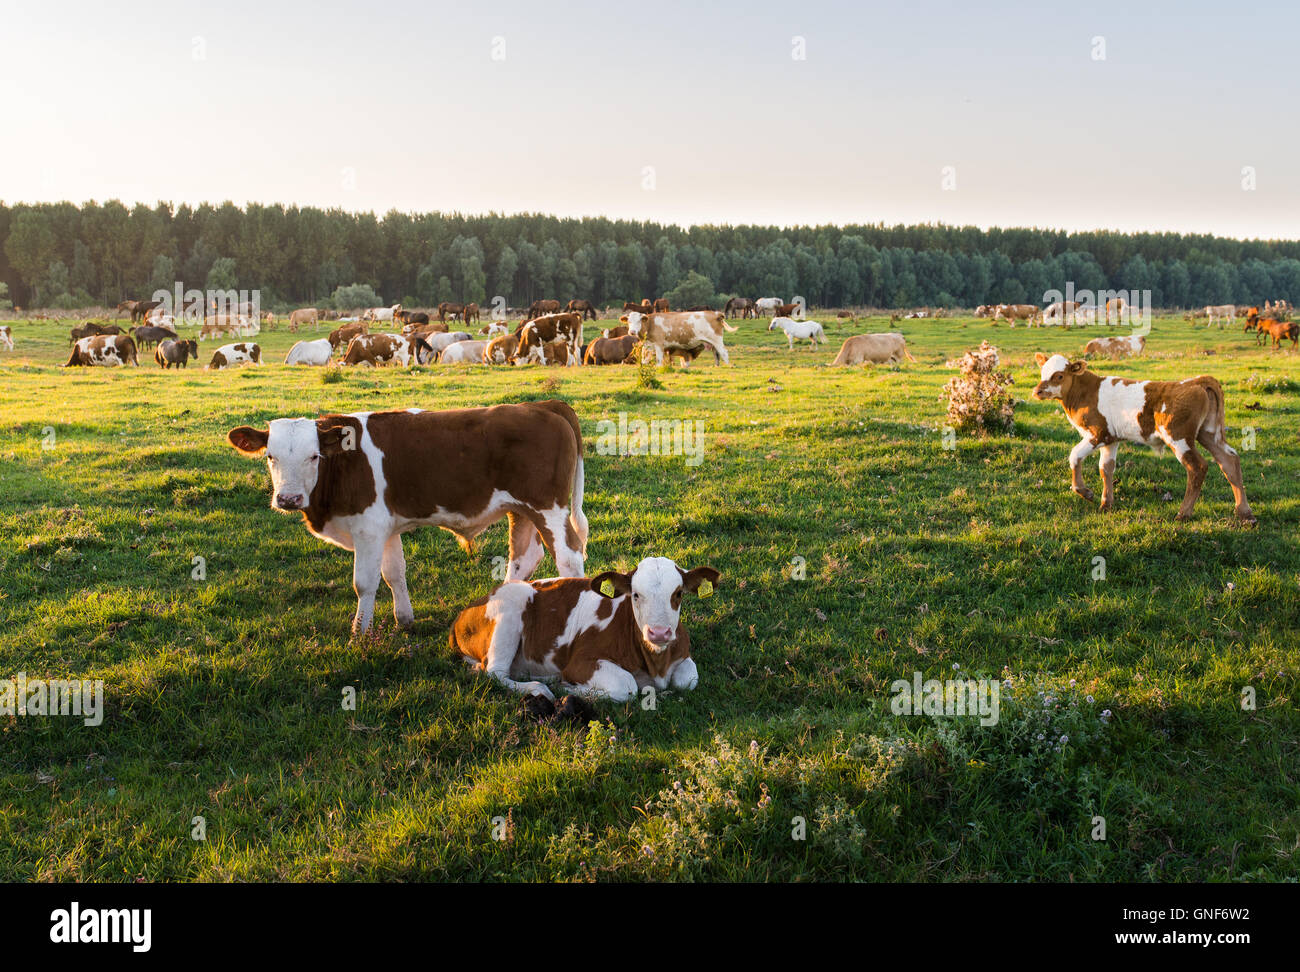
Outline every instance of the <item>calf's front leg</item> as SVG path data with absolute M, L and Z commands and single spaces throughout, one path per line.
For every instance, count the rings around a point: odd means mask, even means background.
M 1071 472 L 1072 490 L 1086 500 L 1091 501 L 1095 499 L 1095 495 L 1092 490 L 1087 487 L 1083 479 L 1081 466 L 1084 459 L 1093 452 L 1096 447 L 1095 443 L 1089 438 L 1083 438 L 1072 450 L 1069 457 Z
M 364 633 L 369 629 L 373 616 L 374 602 L 381 575 L 381 569 L 384 552 L 384 541 L 376 538 L 354 537 L 354 567 L 353 582 L 358 601 L 352 627 L 352 635 Z

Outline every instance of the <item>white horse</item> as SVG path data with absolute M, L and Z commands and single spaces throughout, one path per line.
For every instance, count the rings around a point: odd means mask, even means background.
M 787 317 L 774 317 L 768 326 L 768 331 L 780 327 L 786 334 L 791 352 L 795 340 L 810 340 L 810 351 L 816 351 L 818 343 L 825 343 L 827 339 L 821 324 L 813 320 L 797 321 Z

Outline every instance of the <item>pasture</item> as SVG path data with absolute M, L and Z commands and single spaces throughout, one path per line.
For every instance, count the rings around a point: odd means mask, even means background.
M 1300 871 L 1300 437 L 1300 355 L 1255 348 L 1255 336 L 1157 316 L 1144 358 L 1092 364 L 1101 373 L 1163 379 L 1212 373 L 1224 384 L 1230 443 L 1254 428 L 1254 448 L 1241 453 L 1257 528 L 1235 522 L 1227 483 L 1213 466 L 1192 521 L 1174 523 L 1186 473 L 1170 455 L 1120 448 L 1116 510 L 1106 515 L 1069 492 L 1067 456 L 1077 437 L 1057 405 L 1025 401 L 1037 378 L 1034 351 L 1078 352 L 1102 328 L 1010 328 L 975 319 L 899 321 L 916 361 L 897 368 L 826 369 L 847 334 L 891 329 L 885 318 L 849 326 L 822 315 L 829 343 L 815 354 L 751 319 L 726 338 L 735 368 L 718 368 L 703 354 L 688 372 L 659 373 L 663 390 L 638 390 L 635 367 L 353 369 L 326 383 L 320 370 L 279 365 L 295 337 L 281 330 L 259 334 L 267 365 L 223 372 L 159 371 L 144 351 L 140 369 L 67 368 L 67 325 L 13 321 L 15 351 L 0 351 L 0 677 L 104 679 L 105 717 L 97 728 L 72 718 L 0 717 L 0 879 L 41 880 L 1134 880 L 1294 880 Z M 270 511 L 266 463 L 244 460 L 224 442 L 227 429 L 280 416 L 404 407 L 447 408 L 556 397 L 572 404 L 586 439 L 587 574 L 661 555 L 722 572 L 715 596 L 684 604 L 701 682 L 696 692 L 598 708 L 601 721 L 581 728 L 524 721 L 518 697 L 468 670 L 446 647 L 456 611 L 492 588 L 493 559 L 507 553 L 503 523 L 468 557 L 447 533 L 426 529 L 405 538 L 415 627 L 395 631 L 387 589 L 381 586 L 374 633 L 351 641 L 351 555 L 309 536 L 299 517 Z M 998 346 L 1019 400 L 1014 436 L 943 442 L 945 363 L 985 339 Z M 999 722 L 892 713 L 890 684 L 920 671 L 925 678 L 986 677 L 1004 682 Z M 597 423 L 619 417 L 704 422 L 703 462 L 678 455 L 599 455 Z

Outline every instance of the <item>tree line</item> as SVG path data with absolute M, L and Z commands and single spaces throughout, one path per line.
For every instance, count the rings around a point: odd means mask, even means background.
M 1178 307 L 1283 299 L 1300 302 L 1300 241 L 1245 241 L 1208 235 L 1169 233 L 1070 232 L 1034 228 L 988 229 L 940 225 L 758 226 L 680 226 L 602 218 L 568 219 L 545 215 L 366 213 L 277 205 L 128 206 L 107 202 L 0 205 L 0 277 L 18 306 L 82 307 L 173 290 L 179 280 L 186 289 L 261 290 L 261 306 L 329 305 L 339 288 L 368 287 L 384 302 L 428 306 L 445 300 L 489 305 L 498 294 L 512 307 L 540 298 L 585 298 L 601 305 L 671 295 L 675 306 L 722 302 L 729 295 L 804 297 L 811 306 L 953 306 L 1037 302 L 1051 289 L 1150 290 L 1155 306 Z

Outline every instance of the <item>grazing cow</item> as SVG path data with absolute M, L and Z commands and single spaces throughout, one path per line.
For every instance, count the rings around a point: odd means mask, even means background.
M 698 685 L 698 670 L 691 656 L 690 634 L 680 620 L 683 593 L 711 596 L 721 574 L 709 566 L 685 571 L 667 557 L 643 559 L 631 573 L 607 572 L 595 576 L 507 582 L 461 611 L 453 624 L 449 639 L 451 648 L 507 688 L 524 695 L 540 695 L 553 699 L 551 691 L 538 679 L 558 676 L 573 694 L 622 702 L 636 697 L 642 686 L 689 691 Z
M 518 351 L 511 364 L 518 365 L 533 363 L 546 366 L 573 366 L 582 364 L 581 351 L 564 342 L 551 342 L 532 345 L 526 352 Z
M 509 329 L 505 323 L 500 321 L 492 321 L 480 328 L 479 333 L 486 336 L 490 339 L 502 335 L 510 333 Z
M 438 359 L 439 364 L 451 364 L 455 363 L 472 364 L 478 364 L 483 362 L 483 356 L 490 342 L 483 340 L 461 340 L 448 345 L 441 353 Z
M 155 361 L 162 369 L 170 369 L 173 364 L 187 369 L 188 360 L 192 357 L 197 361 L 198 353 L 198 346 L 196 341 L 192 339 L 186 340 L 165 340 L 160 342 L 155 352 Z
M 217 316 L 206 318 L 200 330 L 199 342 L 209 337 L 232 336 L 249 336 L 260 332 L 260 325 L 254 320 L 243 314 L 234 316 Z
M 261 320 L 263 325 L 264 325 L 269 329 L 273 328 L 276 320 L 276 315 L 270 311 L 263 312 Z
M 448 325 L 442 321 L 433 320 L 428 323 L 421 325 L 409 325 L 403 328 L 402 333 L 408 336 L 417 336 L 426 337 L 431 334 L 442 333 L 448 333 Z
M 1124 337 L 1111 337 L 1094 339 L 1088 342 L 1084 349 L 1084 354 L 1104 354 L 1113 358 L 1141 354 L 1145 347 L 1146 337 L 1139 335 Z
M 144 348 L 156 345 L 159 341 L 177 338 L 177 333 L 169 328 L 162 326 L 145 326 L 132 327 L 130 333 L 139 348 Z
M 14 345 L 12 335 L 11 326 L 4 325 L 0 327 L 0 344 L 2 344 L 9 350 L 13 351 Z
M 662 365 L 665 353 L 677 351 L 693 351 L 697 353 L 706 347 L 714 352 L 716 364 L 730 364 L 729 356 L 724 344 L 723 332 L 739 330 L 728 323 L 721 311 L 675 312 L 647 315 L 631 311 L 622 320 L 628 325 L 629 333 L 643 339 L 648 347 L 653 348 L 657 365 Z
M 309 341 L 299 341 L 295 343 L 286 356 L 284 363 L 290 365 L 325 366 L 329 364 L 335 345 L 328 337 Z
M 374 367 L 393 364 L 403 367 L 410 367 L 416 364 L 424 364 L 434 357 L 434 351 L 422 337 L 380 333 L 358 335 L 351 340 L 342 359 L 343 365 L 366 365 Z
M 137 352 L 134 340 L 129 335 L 115 334 L 117 335 L 103 334 L 82 338 L 75 343 L 65 367 L 80 366 L 95 366 L 138 365 Z
M 974 312 L 974 316 L 977 318 L 986 318 L 991 316 L 996 310 L 996 305 L 979 305 Z
M 1102 511 L 1114 507 L 1113 473 L 1120 441 L 1144 444 L 1157 451 L 1167 444 L 1187 470 L 1187 490 L 1176 519 L 1189 519 L 1205 479 L 1207 464 L 1194 445 L 1199 442 L 1208 449 L 1233 489 L 1237 517 L 1249 523 L 1256 522 L 1245 495 L 1240 459 L 1225 439 L 1225 399 L 1219 382 L 1210 375 L 1176 381 L 1137 381 L 1114 377 L 1101 378 L 1087 369 L 1086 361 L 1070 362 L 1064 355 L 1036 353 L 1035 359 L 1042 371 L 1032 394 L 1037 401 L 1059 401 L 1068 419 L 1082 437 L 1070 454 L 1072 490 L 1087 501 L 1096 496 L 1084 483 L 1081 471 L 1082 460 L 1098 448 L 1103 486 Z
M 796 321 L 784 316 L 773 318 L 769 324 L 768 331 L 778 328 L 782 329 L 788 338 L 789 348 L 792 352 L 794 340 L 810 340 L 810 351 L 815 351 L 819 343 L 826 343 L 826 338 L 822 325 L 815 321 Z
M 345 347 L 357 336 L 368 333 L 368 325 L 364 323 L 344 324 L 331 332 L 327 339 L 332 348 Z
M 1279 349 L 1282 340 L 1291 340 L 1295 348 L 1300 340 L 1300 325 L 1291 321 L 1278 321 L 1272 318 L 1262 319 L 1256 321 L 1257 339 L 1257 345 L 1261 343 L 1265 336 L 1271 337 L 1274 351 Z
M 851 323 L 856 322 L 856 316 L 852 311 L 846 310 L 842 310 L 836 313 L 837 320 L 849 320 Z
M 1256 306 L 1252 306 L 1245 311 L 1245 321 L 1243 331 L 1245 333 L 1256 329 L 1258 324 L 1260 313 L 1260 308 Z
M 455 320 L 460 318 L 464 310 L 464 306 L 460 303 L 448 302 L 444 301 L 438 305 L 438 320 L 444 324 L 446 323 L 448 317 Z
M 617 338 L 628 334 L 629 330 L 627 324 L 621 324 L 615 327 L 604 329 L 601 336 L 605 338 Z
M 534 358 L 534 350 L 544 344 L 553 343 L 564 343 L 573 348 L 576 353 L 582 344 L 583 318 L 579 313 L 560 313 L 547 315 L 527 321 L 518 331 L 519 341 L 515 357 Z M 541 360 L 539 351 L 536 360 Z
M 402 307 L 400 303 L 387 307 L 381 307 L 369 308 L 364 311 L 361 319 L 373 322 L 392 322 L 394 319 L 394 315 L 401 311 Z
M 1029 325 L 1040 319 L 1041 309 L 1036 304 L 1003 304 L 997 306 L 993 319 L 1009 320 L 1013 328 L 1017 320 L 1025 320 Z
M 1226 322 L 1235 324 L 1235 319 L 1238 314 L 1238 309 L 1236 305 L 1208 305 L 1203 309 L 1207 320 L 1207 327 L 1211 326 L 1217 321 L 1221 330 Z M 1107 320 L 1109 324 L 1110 306 L 1108 301 L 1107 308 Z M 1258 308 L 1252 309 L 1258 314 Z
M 797 303 L 781 303 L 777 309 L 776 317 L 802 319 L 804 311 L 802 305 Z
M 670 310 L 668 298 L 659 298 L 654 301 L 653 308 L 653 312 L 667 312 Z
M 419 337 L 429 348 L 435 357 L 447 348 L 457 343 L 472 341 L 472 337 L 469 333 L 462 331 L 455 332 L 433 333 Z
M 598 319 L 598 315 L 594 306 L 587 300 L 577 299 L 573 299 L 567 302 L 565 309 L 566 312 L 573 312 L 580 313 L 585 321 L 589 317 L 592 320 Z
M 434 525 L 452 532 L 468 552 L 477 536 L 504 517 L 509 521 L 508 581 L 528 580 L 548 550 L 561 577 L 582 577 L 588 527 L 583 511 L 584 469 L 581 433 L 576 413 L 564 402 L 547 401 L 435 412 L 408 410 L 272 420 L 266 430 L 242 426 L 228 432 L 228 442 L 246 457 L 266 453 L 272 480 L 272 509 L 301 512 L 311 534 L 355 553 L 353 579 L 358 601 L 352 627 L 354 634 L 366 631 L 372 622 L 375 595 L 381 575 L 393 592 L 395 621 L 403 627 L 414 622 L 406 581 L 401 535 L 423 525 Z
M 907 350 L 904 336 L 900 333 L 892 332 L 853 335 L 845 340 L 837 356 L 832 362 L 832 366 L 853 366 L 867 363 L 888 364 L 901 363 L 905 358 L 910 361 L 916 361 Z
M 633 352 L 639 341 L 637 337 L 627 334 L 619 337 L 600 337 L 588 345 L 583 355 L 584 364 L 589 366 L 612 365 L 631 363 Z
M 238 342 L 225 345 L 216 350 L 205 370 L 220 370 L 244 363 L 261 364 L 261 350 L 258 344 L 250 342 Z
M 289 316 L 289 330 L 293 332 L 297 332 L 299 325 L 310 324 L 317 328 L 319 327 L 319 311 L 315 308 L 300 308 L 291 312 Z
M 480 309 L 477 303 L 472 302 L 465 305 L 462 312 L 462 322 L 468 324 L 472 321 L 476 322 L 481 320 Z
M 724 314 L 729 317 L 739 317 L 743 319 L 757 315 L 753 299 L 743 297 L 732 297 L 724 305 Z
M 482 359 L 485 364 L 510 364 L 518 350 L 519 338 L 517 334 L 506 334 L 492 339 L 487 344 L 483 352 Z
M 779 316 L 778 309 L 782 306 L 783 302 L 778 298 L 774 297 L 765 297 L 755 301 L 756 312 L 762 312 L 767 313 L 771 316 Z

